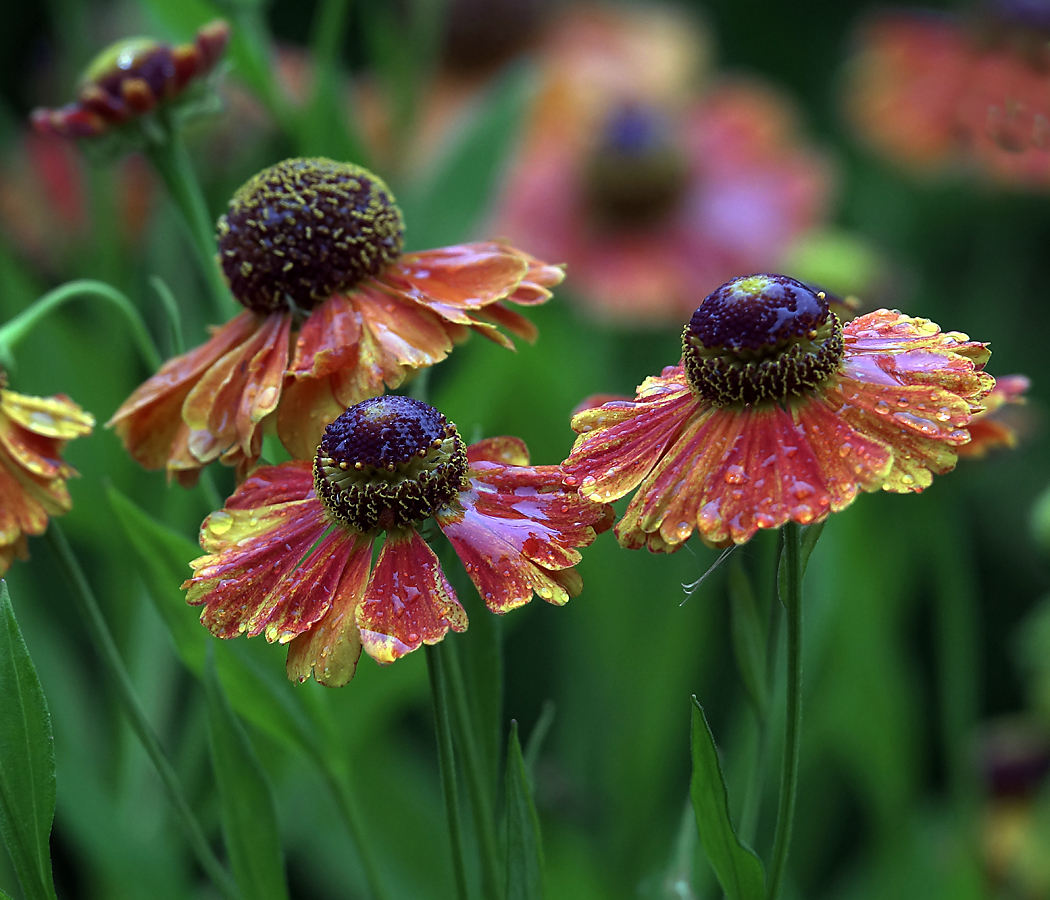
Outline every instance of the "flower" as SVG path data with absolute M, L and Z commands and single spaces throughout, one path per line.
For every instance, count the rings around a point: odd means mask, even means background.
M 994 389 L 982 400 L 983 410 L 975 415 L 968 426 L 971 441 L 958 447 L 958 454 L 961 458 L 974 459 L 982 458 L 992 449 L 1016 447 L 1018 439 L 1018 428 L 1003 414 L 1005 405 L 1022 404 L 1026 403 L 1025 395 L 1030 385 L 1029 379 L 1021 374 L 997 377 Z
M 200 620 L 219 638 L 264 634 L 268 640 L 289 643 L 288 678 L 304 682 L 311 675 L 327 686 L 341 686 L 352 678 L 361 649 L 383 664 L 467 627 L 467 617 L 420 529 L 429 519 L 445 534 L 489 609 L 501 614 L 527 603 L 534 593 L 558 606 L 579 593 L 583 584 L 573 567 L 581 559 L 578 550 L 611 524 L 611 509 L 582 499 L 556 466 L 529 467 L 525 444 L 512 437 L 492 438 L 466 447 L 453 424 L 428 404 L 402 396 L 388 395 L 363 401 L 347 410 L 327 428 L 313 461 L 295 461 L 256 470 L 201 527 L 201 546 L 208 554 L 192 562 L 195 575 L 184 583 L 191 604 L 204 606 Z M 370 574 L 374 545 L 382 531 L 386 537 Z
M 792 104 L 773 88 L 756 80 L 723 80 L 695 90 L 706 56 L 701 35 L 683 17 L 649 9 L 641 10 L 584 9 L 567 15 L 551 35 L 541 65 L 545 82 L 496 209 L 493 230 L 545 256 L 565 260 L 572 275 L 573 294 L 594 317 L 624 323 L 658 325 L 679 321 L 695 307 L 695 297 L 738 272 L 777 266 L 796 238 L 820 224 L 826 215 L 832 178 L 829 160 L 803 140 Z
M 360 167 L 319 158 L 286 160 L 254 176 L 235 195 L 219 224 L 220 261 L 235 298 L 248 309 L 214 331 L 207 343 L 168 362 L 127 399 L 110 421 L 132 456 L 148 469 L 165 468 L 183 484 L 194 484 L 201 468 L 216 459 L 235 466 L 242 477 L 260 457 L 264 421 L 275 422 L 278 436 L 295 459 L 312 457 L 323 428 L 347 407 L 401 384 L 410 371 L 437 363 L 473 330 L 512 349 L 500 327 L 531 341 L 536 329 L 505 303 L 531 305 L 546 301 L 563 272 L 501 242 L 480 242 L 415 253 L 402 253 L 402 216 L 384 182 Z
M 639 488 L 615 531 L 622 546 L 672 553 L 696 530 L 710 544 L 744 543 L 760 528 L 776 528 L 791 520 L 808 525 L 848 506 L 860 490 L 922 491 L 936 475 L 954 468 L 958 447 L 970 439 L 966 426 L 995 381 L 981 371 L 989 355 L 985 345 L 896 311 L 878 310 L 841 325 L 824 295 L 786 276 L 761 274 L 732 280 L 708 295 L 683 331 L 683 360 L 640 385 L 634 401 L 614 401 L 577 413 L 571 425 L 580 435 L 564 468 L 586 498 L 607 503 Z
M 188 88 L 212 71 L 223 54 L 230 39 L 229 25 L 224 20 L 215 20 L 200 28 L 192 42 L 173 47 L 149 38 L 126 39 L 112 45 L 96 57 L 80 81 L 77 101 L 57 109 L 35 109 L 32 114 L 33 124 L 39 132 L 67 138 L 95 138 L 151 112 L 161 104 L 185 103 Z
M 8 390 L 6 376 L 0 371 L 0 576 L 5 573 L 15 557 L 28 558 L 26 536 L 43 534 L 47 527 L 48 517 L 68 512 L 72 502 L 65 482 L 77 472 L 60 458 L 61 449 L 68 440 L 91 433 L 95 419 L 64 395 L 42 398 L 24 395 Z
M 974 168 L 1002 182 L 1019 186 L 1047 186 L 1050 182 L 1050 54 L 1045 39 L 1050 26 L 1044 13 L 1031 4 L 1001 3 L 988 10 L 983 20 L 969 22 L 943 15 L 902 12 L 886 13 L 870 18 L 860 32 L 845 91 L 845 108 L 859 135 L 876 150 L 906 166 L 921 170 L 959 165 Z

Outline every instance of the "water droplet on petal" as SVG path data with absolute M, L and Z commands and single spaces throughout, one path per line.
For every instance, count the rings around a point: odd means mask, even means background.
M 229 513 L 224 510 L 220 510 L 211 514 L 208 519 L 208 528 L 213 534 L 222 535 L 229 531 L 233 523 L 233 518 Z
M 737 465 L 730 465 L 724 474 L 724 479 L 727 484 L 742 484 L 748 481 L 748 477 L 743 468 Z

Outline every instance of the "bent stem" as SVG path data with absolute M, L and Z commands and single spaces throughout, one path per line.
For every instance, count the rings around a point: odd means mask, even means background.
M 72 299 L 83 296 L 97 297 L 108 302 L 120 312 L 128 323 L 134 341 L 143 359 L 153 372 L 161 367 L 161 357 L 137 309 L 125 295 L 107 283 L 93 280 L 75 280 L 60 286 L 45 294 L 0 328 L 0 361 L 10 362 L 6 358 L 17 344 L 46 316 L 55 309 Z
M 166 116 L 162 121 L 162 133 L 146 145 L 145 154 L 164 183 L 169 194 L 180 212 L 187 227 L 204 276 L 215 305 L 216 312 L 226 315 L 235 309 L 232 296 L 219 270 L 214 226 L 179 129 Z
M 784 751 L 775 835 L 765 894 L 766 900 L 777 900 L 788 854 L 796 802 L 801 719 L 801 687 L 802 649 L 801 645 L 802 593 L 801 526 L 794 522 L 788 522 L 784 527 L 784 544 L 785 588 L 783 602 L 786 610 L 787 632 L 787 700 Z
M 451 722 L 448 702 L 449 688 L 447 674 L 437 645 L 426 645 L 425 650 L 434 712 L 439 764 L 452 853 L 452 864 L 458 900 L 469 900 L 463 848 L 462 833 L 457 791 Z
M 72 594 L 97 652 L 117 689 L 117 694 L 129 723 L 155 767 L 178 817 L 182 823 L 186 837 L 202 868 L 226 900 L 243 900 L 237 886 L 212 851 L 184 793 L 180 780 L 162 749 L 159 740 L 138 700 L 133 686 L 94 594 L 61 528 L 55 521 L 50 521 L 46 538 L 66 577 L 74 589 Z

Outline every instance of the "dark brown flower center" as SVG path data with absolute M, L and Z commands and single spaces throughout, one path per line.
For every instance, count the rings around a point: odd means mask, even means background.
M 838 318 L 829 309 L 826 295 L 783 275 L 759 274 L 732 280 L 711 293 L 696 310 L 683 333 L 683 360 L 689 385 L 698 396 L 719 406 L 783 400 L 820 386 L 839 366 L 844 350 L 842 331 Z
M 684 159 L 670 139 L 667 124 L 657 111 L 640 105 L 627 105 L 615 111 L 607 123 L 600 143 L 591 156 L 584 174 L 584 187 L 587 207 L 594 224 L 600 228 L 645 228 L 665 217 L 678 206 L 688 180 L 688 170 Z
M 401 213 L 384 181 L 361 167 L 324 158 L 288 159 L 257 174 L 237 191 L 217 226 L 221 265 L 235 298 L 244 306 L 261 313 L 294 308 L 306 312 L 338 291 L 345 291 L 398 259 L 403 244 L 403 223 Z
M 318 496 L 333 518 L 358 532 L 403 528 L 424 520 L 449 503 L 466 484 L 467 460 L 465 446 L 454 425 L 430 405 L 403 396 L 389 395 L 370 399 L 348 409 L 326 429 L 314 461 L 314 480 Z

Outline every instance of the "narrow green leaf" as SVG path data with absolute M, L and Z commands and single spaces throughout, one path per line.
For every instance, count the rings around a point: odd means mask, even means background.
M 262 900 L 287 900 L 288 896 L 276 814 L 270 786 L 246 733 L 237 719 L 219 681 L 213 654 L 209 654 L 204 678 L 207 695 L 211 756 L 220 799 L 225 844 L 236 881 L 244 897 Z
M 0 580 L 0 831 L 27 900 L 55 899 L 51 866 L 49 840 L 55 809 L 55 767 L 52 729 L 47 705 L 34 667 L 16 620 L 5 581 Z
M 2 890 L 0 890 L 0 900 L 11 900 L 13 899 Z
M 469 583 L 470 590 L 461 591 L 470 619 L 471 627 L 457 644 L 465 688 L 472 711 L 471 717 L 485 770 L 484 775 L 490 796 L 494 797 L 499 781 L 502 726 L 503 665 L 502 642 L 502 620 L 488 611 Z
M 516 722 L 512 720 L 507 754 L 506 785 L 506 827 L 507 847 L 506 870 L 506 900 L 541 900 L 544 896 L 542 847 L 539 823 L 519 741 Z
M 768 705 L 768 695 L 766 667 L 766 630 L 759 615 L 751 582 L 737 555 L 730 562 L 727 583 L 729 588 L 732 639 L 736 660 L 743 682 L 757 714 L 762 718 Z
M 462 130 L 457 141 L 428 182 L 415 190 L 402 191 L 401 203 L 409 229 L 406 233 L 414 248 L 426 248 L 459 242 L 471 238 L 497 188 L 503 164 L 517 131 L 530 90 L 528 71 L 525 67 L 512 67 L 489 91 L 473 120 Z
M 526 742 L 524 750 L 524 757 L 526 772 L 530 780 L 530 784 L 534 784 L 536 763 L 543 744 L 554 722 L 556 709 L 554 701 L 549 699 L 544 702 L 539 716 Z
M 108 497 L 129 544 L 135 552 L 137 566 L 156 608 L 169 629 L 178 654 L 189 670 L 199 677 L 203 676 L 206 648 L 214 641 L 198 620 L 199 612 L 187 604 L 180 585 L 191 573 L 189 562 L 202 552 L 195 544 L 154 519 L 110 485 Z M 315 757 L 321 752 L 320 729 L 303 712 L 303 703 L 290 696 L 291 686 L 287 681 L 270 678 L 253 663 L 249 650 L 238 641 L 232 646 L 219 646 L 215 648 L 216 665 L 227 693 L 239 715 L 278 738 L 299 746 Z
M 730 816 L 727 791 L 714 740 L 702 708 L 694 696 L 692 715 L 692 751 L 693 771 L 690 790 L 700 841 L 705 853 L 728 900 L 762 900 L 764 889 L 764 873 L 762 863 L 754 852 L 740 841 L 736 834 Z

